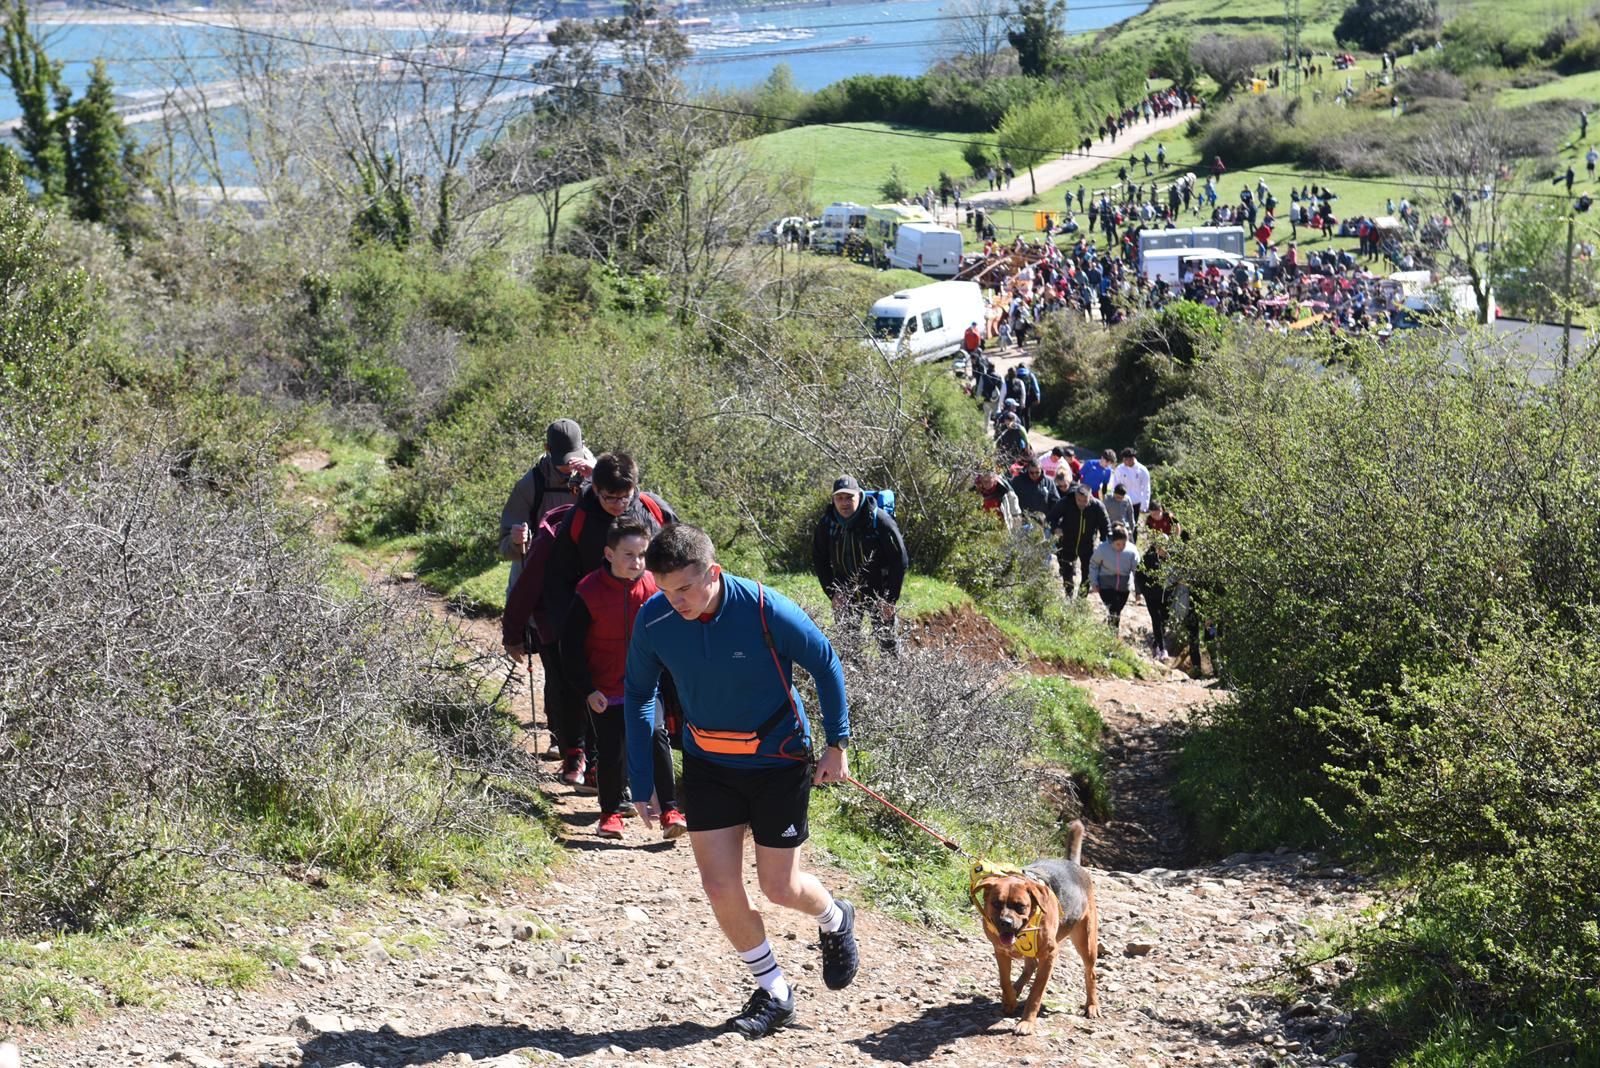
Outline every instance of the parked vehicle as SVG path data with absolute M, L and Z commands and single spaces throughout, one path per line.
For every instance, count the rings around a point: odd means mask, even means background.
M 962 235 L 958 230 L 932 223 L 906 223 L 899 226 L 896 242 L 888 254 L 889 267 L 915 270 L 933 277 L 952 278 L 959 273 L 962 263 Z
M 869 343 L 889 356 L 909 356 L 916 364 L 929 362 L 959 353 L 965 331 L 970 324 L 984 321 L 986 309 L 980 286 L 974 282 L 944 281 L 897 292 L 874 303 L 868 317 Z
M 839 251 L 850 238 L 863 236 L 867 223 L 868 207 L 852 202 L 836 202 L 825 208 L 812 236 L 812 248 L 823 251 Z
M 1185 273 L 1198 267 L 1202 268 L 1216 266 L 1225 273 L 1230 272 L 1241 262 L 1246 262 L 1242 256 L 1213 248 L 1176 248 L 1153 250 L 1141 256 L 1141 268 L 1145 278 L 1152 282 L 1159 276 L 1170 283 L 1179 284 Z
M 1245 253 L 1246 233 L 1242 227 L 1236 225 L 1223 227 L 1203 227 L 1142 230 L 1139 235 L 1141 257 L 1155 250 L 1209 248 L 1240 255 Z
M 866 226 L 864 235 L 870 244 L 885 256 L 896 245 L 899 228 L 906 223 L 932 223 L 930 216 L 919 207 L 899 204 L 880 204 L 868 209 Z

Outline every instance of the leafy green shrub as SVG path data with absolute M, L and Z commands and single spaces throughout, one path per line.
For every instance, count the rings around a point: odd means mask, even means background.
M 1041 327 L 1039 343 L 1033 364 L 1044 388 L 1039 410 L 1039 418 L 1053 425 L 1062 426 L 1070 419 L 1076 426 L 1085 422 L 1081 411 L 1097 399 L 1109 349 L 1104 332 L 1096 330 L 1070 315 L 1056 315 L 1046 319 Z
M 1437 26 L 1439 21 L 1438 0 L 1355 0 L 1344 11 L 1334 29 L 1334 36 L 1340 42 L 1367 51 L 1380 51 L 1407 34 Z
M 1341 736 L 1362 738 L 1360 752 L 1346 753 L 1347 783 L 1362 805 L 1361 823 L 1386 856 L 1411 868 L 1414 887 L 1395 919 L 1366 932 L 1361 944 L 1371 972 L 1360 984 L 1373 993 L 1380 985 L 1407 990 L 1404 1000 L 1380 999 L 1376 1028 L 1426 1048 L 1449 1035 L 1439 1022 L 1465 1018 L 1479 1037 L 1506 1043 L 1524 1059 L 1560 1050 L 1569 1063 L 1588 1063 L 1600 1054 L 1592 1022 L 1600 1012 L 1600 991 L 1586 977 L 1600 972 L 1600 862 L 1591 846 L 1592 829 L 1600 819 L 1600 733 L 1593 730 L 1592 701 L 1600 680 L 1600 650 L 1589 619 L 1577 631 L 1520 619 L 1515 607 L 1487 627 L 1484 644 L 1469 660 L 1408 678 L 1382 706 L 1334 710 L 1330 726 Z
M 1317 815 L 1301 801 L 1312 797 L 1335 823 L 1347 819 L 1351 796 L 1323 773 L 1331 742 L 1313 717 L 1315 710 L 1377 700 L 1409 668 L 1423 669 L 1461 655 L 1490 606 L 1527 589 L 1530 510 L 1504 506 L 1481 487 L 1524 484 L 1532 473 L 1520 467 L 1532 446 L 1512 444 L 1533 430 L 1519 375 L 1480 360 L 1456 369 L 1436 346 L 1390 346 L 1384 359 L 1358 359 L 1352 370 L 1308 374 L 1259 342 L 1201 365 L 1209 413 L 1193 425 L 1183 498 L 1175 503 L 1192 535 L 1179 554 L 1206 613 L 1220 628 L 1217 651 L 1220 673 L 1233 685 L 1233 699 L 1208 713 L 1186 759 L 1183 788 L 1202 825 L 1221 842 L 1262 844 L 1316 837 Z
M 1591 25 L 1583 30 L 1581 34 L 1565 42 L 1556 65 L 1557 69 L 1564 74 L 1574 74 L 1600 69 L 1600 27 Z

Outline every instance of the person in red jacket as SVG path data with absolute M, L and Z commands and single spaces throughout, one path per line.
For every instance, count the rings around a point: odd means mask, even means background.
M 657 584 L 644 563 L 653 530 L 641 519 L 624 516 L 613 523 L 606 536 L 605 564 L 579 580 L 561 640 L 562 663 L 575 692 L 583 695 L 596 740 L 601 817 L 598 832 L 601 838 L 623 838 L 625 729 L 622 712 L 624 676 L 634 620 L 643 604 L 657 592 Z M 654 774 L 664 838 L 672 840 L 686 833 L 687 824 L 675 801 L 669 734 L 664 727 L 657 726 L 653 740 Z

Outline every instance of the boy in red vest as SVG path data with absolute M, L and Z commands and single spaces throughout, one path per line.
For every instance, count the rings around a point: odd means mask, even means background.
M 601 838 L 623 838 L 625 729 L 623 719 L 623 681 L 634 620 L 643 604 L 658 591 L 656 582 L 644 563 L 652 532 L 641 520 L 625 516 L 611 525 L 604 550 L 605 567 L 594 570 L 579 581 L 561 640 L 563 664 L 575 693 L 583 694 L 596 739 L 601 817 L 598 832 Z M 664 838 L 673 840 L 687 832 L 687 824 L 675 801 L 670 745 L 667 729 L 657 726 L 654 739 L 654 773 Z

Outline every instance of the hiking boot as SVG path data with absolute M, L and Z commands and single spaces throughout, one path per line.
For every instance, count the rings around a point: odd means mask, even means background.
M 599 837 L 609 839 L 620 839 L 624 837 L 622 817 L 620 813 L 609 813 L 600 820 L 598 828 Z
M 738 1015 L 731 1020 L 731 1027 L 749 1039 L 765 1037 L 792 1023 L 796 1017 L 794 990 L 791 988 L 788 999 L 780 1002 L 764 989 L 759 989 L 752 995 Z
M 672 840 L 680 837 L 688 831 L 686 819 L 678 809 L 667 809 L 661 814 L 662 836 L 664 840 Z
M 854 933 L 855 910 L 852 904 L 836 897 L 835 902 L 843 914 L 843 924 L 836 933 L 819 932 L 823 962 L 822 974 L 826 988 L 839 991 L 850 985 L 859 970 L 859 952 Z
M 561 781 L 569 785 L 577 785 L 583 781 L 586 764 L 584 753 L 580 750 L 567 751 L 564 757 L 562 770 L 560 775 Z

